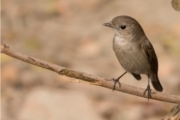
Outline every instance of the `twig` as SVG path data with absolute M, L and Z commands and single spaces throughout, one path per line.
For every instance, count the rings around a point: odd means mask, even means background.
M 68 77 L 80 79 L 90 84 L 107 88 L 112 89 L 113 85 L 113 82 L 109 82 L 108 79 L 106 79 L 94 76 L 90 74 L 73 70 L 63 67 L 57 65 L 32 57 L 16 52 L 13 50 L 8 46 L 3 43 L 1 43 L 1 53 L 3 53 L 7 55 L 18 59 L 34 65 L 56 72 L 61 75 L 68 76 Z M 168 93 L 158 92 L 153 90 L 152 92 L 151 99 L 168 102 L 175 103 L 180 103 L 180 96 L 174 95 Z M 119 91 L 137 96 L 143 97 L 147 98 L 147 95 L 144 96 L 143 93 L 144 93 L 144 89 L 135 87 L 121 83 L 121 87 L 116 87 L 116 90 Z M 73 80 L 77 81 L 75 79 Z

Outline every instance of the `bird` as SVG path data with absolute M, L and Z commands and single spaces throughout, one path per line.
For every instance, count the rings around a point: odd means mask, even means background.
M 133 18 L 129 16 L 123 15 L 113 18 L 111 22 L 105 23 L 102 25 L 112 28 L 115 34 L 114 33 L 113 44 L 113 49 L 116 56 L 118 60 L 121 65 L 125 70 L 125 72 L 117 78 L 115 79 L 111 79 L 114 81 L 113 90 L 115 90 L 116 82 L 117 84 L 118 82 L 120 87 L 120 82 L 119 79 L 127 73 L 129 73 L 133 75 L 136 80 L 141 80 L 141 74 L 143 74 L 147 75 L 148 79 L 148 83 L 147 87 L 144 92 L 144 96 L 147 92 L 148 99 L 148 101 L 151 96 L 151 91 L 150 84 L 150 80 L 152 84 L 156 91 L 158 91 L 162 92 L 163 88 L 159 80 L 158 75 L 158 60 L 154 49 L 148 38 L 147 38 L 143 29 L 139 23 Z

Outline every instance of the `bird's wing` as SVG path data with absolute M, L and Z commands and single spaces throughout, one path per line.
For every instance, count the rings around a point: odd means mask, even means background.
M 156 54 L 153 47 L 149 41 L 147 39 L 145 42 L 144 40 L 141 44 L 141 46 L 142 50 L 147 57 L 149 62 L 150 62 L 151 68 L 153 72 L 157 73 L 158 69 L 158 61 L 156 55 Z

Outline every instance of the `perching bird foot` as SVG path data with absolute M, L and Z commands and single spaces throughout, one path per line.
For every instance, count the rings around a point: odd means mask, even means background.
M 113 92 L 115 89 L 116 83 L 120 84 L 119 85 L 120 88 L 121 86 L 121 84 L 119 80 L 121 77 L 119 77 L 115 79 L 115 78 L 110 79 L 113 80 L 114 83 L 113 88 Z
M 113 90 L 115 90 L 116 83 L 120 84 L 119 85 L 120 88 L 121 86 L 120 81 L 119 81 L 121 77 L 125 75 L 127 72 L 127 71 L 122 74 L 122 75 L 115 79 L 115 78 L 110 79 L 114 81 Z
M 151 92 L 150 85 L 148 85 L 144 92 L 144 97 L 147 91 L 148 97 L 148 102 L 151 97 Z

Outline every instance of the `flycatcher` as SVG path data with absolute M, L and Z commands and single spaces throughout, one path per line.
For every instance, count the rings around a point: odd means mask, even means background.
M 113 89 L 114 91 L 116 83 L 120 84 L 119 79 L 128 72 L 129 73 L 133 75 L 137 80 L 140 80 L 141 78 L 140 74 L 144 74 L 148 76 L 148 84 L 146 89 L 144 92 L 144 96 L 148 91 L 148 98 L 152 97 L 151 96 L 150 81 L 151 80 L 153 87 L 158 91 L 163 91 L 163 89 L 158 78 L 158 62 L 156 54 L 152 45 L 146 36 L 142 28 L 138 22 L 135 19 L 128 16 L 117 16 L 109 23 L 105 23 L 102 25 L 109 27 L 113 29 L 115 33 L 113 40 L 113 49 L 118 60 L 121 65 L 125 70 L 125 71 L 121 76 L 116 79 L 112 79 L 114 80 L 114 84 Z

